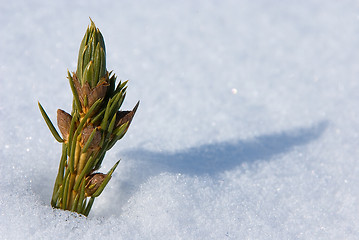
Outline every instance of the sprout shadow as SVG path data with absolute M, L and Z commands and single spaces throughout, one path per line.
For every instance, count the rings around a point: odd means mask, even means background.
M 218 174 L 238 167 L 245 163 L 250 164 L 259 161 L 270 161 L 273 157 L 290 151 L 297 146 L 305 145 L 319 138 L 328 126 L 328 121 L 323 121 L 309 127 L 304 127 L 276 133 L 259 136 L 251 140 L 239 140 L 208 144 L 187 149 L 175 152 L 155 152 L 142 149 L 133 149 L 121 153 L 122 158 L 132 162 L 126 172 L 127 177 L 114 178 L 113 186 L 119 186 L 106 196 L 110 202 L 118 202 L 120 209 L 102 209 L 106 215 L 121 214 L 122 210 L 120 208 L 130 199 L 134 192 L 136 192 L 140 185 L 147 181 L 151 177 L 164 172 L 178 173 L 196 176 L 210 176 L 214 177 Z
M 166 171 L 185 174 L 196 175 L 214 175 L 221 172 L 232 169 L 244 163 L 251 163 L 258 160 L 269 160 L 276 155 L 285 153 L 297 146 L 304 145 L 320 137 L 327 127 L 328 123 L 324 121 L 313 126 L 305 128 L 299 128 L 283 132 L 260 136 L 248 141 L 240 140 L 216 143 L 208 144 L 183 150 L 176 152 L 156 152 L 140 149 L 136 149 L 124 152 L 123 155 L 135 161 L 146 162 L 150 164 L 146 168 L 152 165 L 162 165 L 161 171 Z

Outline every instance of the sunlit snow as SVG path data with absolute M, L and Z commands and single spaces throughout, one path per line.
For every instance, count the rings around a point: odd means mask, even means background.
M 359 239 L 359 5 L 357 1 L 245 1 L 13 1 L 0 3 L 0 239 Z M 106 172 L 120 158 L 120 164 L 106 189 L 96 201 L 88 218 L 49 207 L 62 146 L 53 139 L 37 107 L 39 100 L 55 123 L 57 107 L 71 111 L 72 95 L 66 78 L 67 70 L 75 71 L 79 45 L 91 17 L 105 36 L 108 70 L 114 70 L 120 80 L 129 79 L 127 94 L 123 109 L 131 109 L 139 99 L 141 103 L 127 135 L 107 154 L 101 172 Z

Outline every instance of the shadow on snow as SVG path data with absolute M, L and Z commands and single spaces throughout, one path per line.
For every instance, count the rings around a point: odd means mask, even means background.
M 146 174 L 145 171 L 155 165 L 159 171 L 164 172 L 166 171 L 184 174 L 197 175 L 202 175 L 207 174 L 212 175 L 235 168 L 243 163 L 251 163 L 258 160 L 269 160 L 276 155 L 285 153 L 297 146 L 304 145 L 320 137 L 328 125 L 327 121 L 323 121 L 313 126 L 305 128 L 299 128 L 283 132 L 259 136 L 251 140 L 240 140 L 208 144 L 179 151 L 175 152 L 154 152 L 141 149 L 135 149 L 121 153 L 126 158 L 142 162 L 137 165 L 144 164 L 145 169 L 143 169 L 142 174 Z
M 240 166 L 245 163 L 251 164 L 257 161 L 270 161 L 273 157 L 287 152 L 298 146 L 307 144 L 319 138 L 328 126 L 328 121 L 323 121 L 309 127 L 304 127 L 276 133 L 259 136 L 251 140 L 240 140 L 208 144 L 175 152 L 156 152 L 140 149 L 135 149 L 127 151 L 121 153 L 121 157 L 130 161 L 134 161 L 134 164 L 129 164 L 125 176 L 113 179 L 111 185 L 116 186 L 113 191 L 109 192 L 105 201 L 112 202 L 116 202 L 119 207 L 114 209 L 112 204 L 103 204 L 101 210 L 97 213 L 100 215 L 120 215 L 122 211 L 121 209 L 136 191 L 140 185 L 147 181 L 150 177 L 155 176 L 163 172 L 167 172 L 201 176 L 201 175 L 214 176 L 224 171 L 233 169 Z

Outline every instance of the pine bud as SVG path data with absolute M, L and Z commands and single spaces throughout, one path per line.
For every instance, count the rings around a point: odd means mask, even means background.
M 94 150 L 99 148 L 100 147 L 101 137 L 101 133 L 98 129 L 93 127 L 92 125 L 89 125 L 82 130 L 81 139 L 81 146 L 84 147 L 87 145 L 89 145 L 85 147 L 90 150 Z
M 91 19 L 91 25 L 88 27 L 80 46 L 78 59 L 77 72 L 77 76 L 79 81 L 83 86 L 86 82 L 92 87 L 94 87 L 100 82 L 101 78 L 105 76 L 106 72 L 106 57 L 104 40 L 102 35 L 98 28 L 97 29 L 95 25 Z
M 104 180 L 107 175 L 108 174 L 99 173 L 96 173 L 89 175 L 86 180 L 87 180 L 87 183 L 85 187 L 85 193 L 88 197 L 93 195 L 100 186 Z
M 140 102 L 138 102 L 133 109 L 134 110 L 128 111 L 118 111 L 116 115 L 116 128 L 121 126 L 123 124 L 127 122 L 128 122 L 128 128 L 137 110 L 139 103 Z
M 71 119 L 72 121 L 72 116 L 66 112 L 60 109 L 58 109 L 57 112 L 57 120 L 58 126 L 62 135 L 64 140 L 67 141 L 68 139 L 70 129 Z

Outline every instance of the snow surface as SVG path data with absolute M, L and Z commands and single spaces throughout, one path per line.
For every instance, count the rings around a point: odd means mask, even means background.
M 0 239 L 358 239 L 359 229 L 359 8 L 359 1 L 265 1 L 105 1 L 23 1 L 13 0 L 0 3 L 0 212 Z M 130 79 L 124 109 L 131 109 L 139 99 L 141 103 L 128 134 L 107 155 L 102 169 L 105 173 L 118 159 L 122 160 L 107 188 L 95 203 L 89 218 L 50 208 L 50 199 L 62 148 L 52 137 L 37 108 L 38 99 L 55 122 L 57 107 L 70 111 L 71 93 L 66 77 L 66 69 L 75 70 L 79 45 L 89 21 L 90 15 L 102 32 L 106 41 L 108 69 L 113 69 L 120 79 Z

